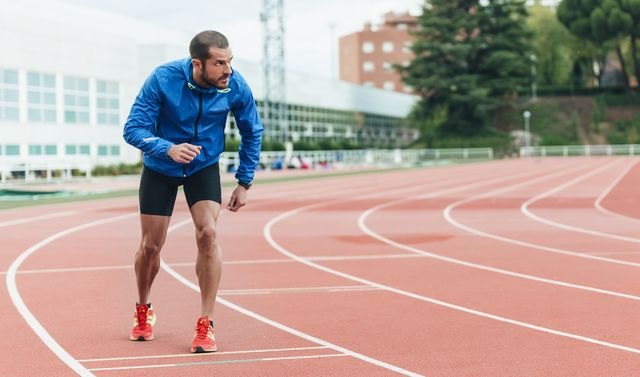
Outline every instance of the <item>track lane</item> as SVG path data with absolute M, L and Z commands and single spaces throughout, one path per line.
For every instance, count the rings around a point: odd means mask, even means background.
M 248 242 L 244 243 L 242 237 L 246 237 L 246 233 L 252 233 L 251 229 L 261 222 L 263 223 L 271 216 L 279 211 L 283 211 L 287 208 L 295 208 L 296 205 L 314 203 L 326 200 L 331 195 L 317 195 L 317 197 L 309 201 L 302 201 L 292 198 L 284 203 L 279 210 L 277 205 L 283 203 L 268 203 L 271 201 L 277 201 L 278 193 L 273 193 L 272 198 L 266 199 L 262 203 L 260 198 L 253 202 L 249 208 L 255 204 L 265 205 L 250 215 L 258 217 L 256 224 L 251 224 L 248 229 L 240 227 L 236 229 L 235 233 L 231 233 L 225 241 L 225 257 L 231 257 L 232 261 L 249 261 L 257 259 L 278 259 L 271 249 L 262 245 L 254 238 L 249 239 Z M 369 373 L 382 373 L 379 369 L 370 367 L 350 359 L 346 365 L 343 357 L 338 357 L 325 360 L 285 360 L 270 362 L 255 362 L 259 363 L 261 370 L 277 372 L 281 373 L 288 370 L 287 367 L 295 368 L 299 364 L 303 364 L 301 367 L 311 372 L 312 376 L 314 369 L 312 365 L 320 366 L 325 365 L 330 365 L 328 370 L 334 372 L 339 376 L 344 370 L 370 372 L 366 375 L 372 375 Z M 233 273 L 234 279 L 229 281 L 230 285 L 228 288 L 239 288 L 243 286 L 250 287 L 262 287 L 261 282 L 271 282 L 274 275 L 278 278 L 270 286 L 274 288 L 282 287 L 282 284 L 286 284 L 289 272 L 300 270 L 299 266 L 293 270 L 288 269 L 293 265 L 290 263 L 283 263 L 287 268 L 279 270 L 274 268 L 271 273 L 266 273 L 262 276 L 254 276 L 260 271 L 260 267 L 256 267 L 250 263 L 243 265 L 232 265 L 234 269 L 238 267 Z M 286 319 L 288 323 L 297 323 L 297 321 L 304 321 L 304 315 L 297 316 L 294 318 L 288 318 L 292 315 L 286 310 L 291 308 L 291 294 L 247 295 L 232 298 L 235 300 L 240 300 L 247 301 L 246 306 L 258 308 L 263 313 L 269 313 L 273 310 L 275 318 L 281 316 Z M 535 362 L 527 362 L 523 363 L 516 358 L 507 358 L 501 368 L 492 369 L 487 367 L 483 362 L 482 355 L 474 355 L 472 351 L 468 365 L 458 365 L 453 369 L 449 369 L 449 372 L 453 371 L 479 371 L 480 375 L 500 375 L 490 372 L 500 372 L 500 370 L 514 371 L 518 370 L 516 365 L 510 365 L 509 362 L 512 361 L 528 370 L 520 375 L 539 375 L 540 368 L 536 367 Z M 335 312 L 336 317 L 332 322 L 339 322 L 342 317 L 347 321 L 351 318 L 357 317 L 359 313 L 349 312 L 349 306 L 350 300 L 369 302 L 373 296 L 375 302 L 382 292 L 371 291 L 369 292 L 344 292 L 340 293 L 346 301 L 343 305 L 338 300 L 336 306 L 342 306 L 345 308 Z M 176 245 L 167 249 L 167 255 L 176 263 L 185 262 L 189 262 L 187 255 L 189 254 L 193 255 L 192 251 L 185 251 L 187 249 L 192 250 L 194 247 L 186 242 L 192 242 L 190 231 L 185 226 L 185 234 L 176 236 Z M 158 308 L 165 307 L 172 307 L 174 302 L 183 296 L 187 296 L 184 301 L 187 307 L 189 302 L 196 312 L 198 310 L 193 303 L 197 301 L 191 293 L 175 288 L 175 281 L 170 280 L 165 283 L 167 283 L 167 291 L 172 293 L 164 297 L 164 294 L 154 298 L 154 300 L 160 300 L 162 307 L 158 303 Z M 313 314 L 320 316 L 327 310 L 324 304 L 329 297 L 334 295 L 327 295 L 316 292 L 305 292 L 301 297 L 301 301 L 306 303 L 303 308 L 305 312 L 310 312 L 309 317 Z M 216 310 L 217 316 L 221 316 L 225 324 L 238 323 L 238 327 L 234 327 L 233 331 L 227 327 L 227 330 L 223 330 L 227 325 L 219 328 L 220 334 L 225 331 L 227 336 L 232 335 L 231 337 L 240 336 L 248 330 L 240 325 L 254 323 L 255 321 L 244 322 L 233 315 L 225 315 L 226 310 L 219 305 Z M 343 250 L 345 242 L 350 246 L 348 250 L 354 254 L 364 256 L 369 254 L 358 249 L 360 235 L 349 231 L 341 230 L 338 235 L 338 244 L 342 242 Z M 214 366 L 219 369 L 222 366 L 215 364 L 204 364 L 200 365 L 173 367 L 174 369 L 168 368 L 167 370 L 155 369 L 149 369 L 148 372 L 153 373 L 161 373 L 161 375 L 180 375 L 175 373 L 195 372 L 204 368 L 209 368 Z M 329 281 L 325 277 L 318 275 L 314 276 L 307 270 L 302 274 L 295 272 L 289 276 L 289 281 L 290 285 L 298 281 L 302 282 L 304 286 L 323 283 Z M 451 360 L 443 360 L 439 356 L 444 354 L 438 352 L 439 348 L 429 346 L 426 350 L 434 350 L 433 358 L 436 359 L 435 365 L 443 368 L 438 371 L 445 371 L 452 366 Z M 232 369 L 223 369 L 240 373 L 235 375 L 244 375 L 241 373 L 248 373 L 255 368 L 255 364 L 246 363 L 245 365 L 233 364 Z M 103 261 L 95 259 L 95 255 L 89 252 L 83 263 L 78 263 L 78 266 L 95 266 L 100 264 L 105 265 Z M 320 262 L 331 266 L 335 265 L 352 264 L 356 264 L 381 261 L 361 259 L 357 261 L 324 261 Z M 331 227 L 326 226 L 326 220 L 337 214 L 334 211 L 325 209 L 320 211 L 311 211 L 312 214 L 322 214 L 322 219 L 325 223 L 325 230 L 330 230 Z M 172 323 L 177 322 L 190 323 L 191 319 L 189 314 L 177 316 L 175 313 L 170 313 L 171 317 L 166 319 Z M 332 338 L 338 339 L 346 344 L 350 344 L 355 341 L 343 333 L 336 334 L 332 333 L 328 335 Z M 309 256 L 319 255 L 319 253 L 313 251 L 313 247 L 318 246 L 319 242 L 310 242 L 307 240 L 303 247 L 310 250 Z M 333 247 L 335 243 L 315 250 L 322 252 L 333 251 L 334 256 L 338 256 L 342 253 Z M 388 313 L 384 313 L 368 322 L 362 322 L 376 325 L 383 322 L 383 319 L 388 318 Z M 604 363 L 603 359 L 611 355 L 606 352 L 600 352 L 592 358 L 594 364 L 599 361 Z M 370 205 L 372 202 L 367 203 L 363 202 L 344 208 L 348 213 L 357 211 L 362 205 Z M 567 364 L 566 368 L 559 368 L 558 372 L 562 371 L 566 372 L 575 367 L 580 367 L 579 363 L 570 360 Z M 356 327 L 348 327 L 348 329 L 353 329 L 355 333 L 366 332 L 367 330 L 366 326 L 355 322 Z M 625 362 L 623 361 L 621 367 L 614 369 L 620 376 L 628 375 Z M 505 346 L 505 353 L 511 349 L 511 338 L 508 340 L 500 339 L 499 345 Z M 384 263 L 390 263 L 415 261 L 415 257 L 411 259 L 385 259 Z M 38 268 L 47 265 L 47 261 L 43 260 L 30 260 L 34 267 Z M 318 325 L 301 323 L 299 327 L 304 329 L 308 328 L 312 331 L 318 331 Z M 232 227 L 243 222 L 241 221 L 228 221 L 231 217 L 223 219 L 225 226 Z M 376 250 L 374 254 L 383 255 L 388 255 L 390 251 L 388 247 Z M 570 357 L 570 353 L 560 352 L 556 355 L 550 357 L 554 358 Z M 422 313 L 423 304 L 415 309 L 412 307 L 406 307 L 409 311 L 413 310 L 417 313 Z M 338 215 L 339 220 L 335 221 L 336 226 L 345 225 L 343 221 L 343 214 Z M 184 342 L 184 338 L 181 335 L 171 339 L 177 343 Z M 545 347 L 549 344 L 545 342 L 542 346 L 537 344 L 532 347 L 532 350 L 537 351 L 539 347 Z M 118 375 L 126 375 L 137 371 L 117 371 Z M 103 313 L 115 316 L 121 315 L 122 311 L 114 311 L 111 313 Z M 379 308 L 374 308 L 371 317 L 381 313 Z M 123 280 L 126 278 L 124 270 L 117 274 Z M 172 328 L 165 328 L 168 334 L 173 334 L 173 331 L 179 331 Z M 122 309 L 126 311 L 130 311 L 130 305 L 123 304 Z M 178 268 L 183 268 L 186 275 L 192 267 L 187 266 Z M 132 286 L 128 286 L 121 289 L 130 293 Z M 123 301 L 121 291 L 115 300 Z M 105 281 L 110 281 L 111 273 L 105 275 Z M 473 348 L 479 344 L 471 342 L 468 348 Z M 119 262 L 118 258 L 111 260 L 105 262 L 114 263 Z M 376 342 L 371 345 L 364 346 L 364 350 L 368 347 L 375 348 Z M 272 331 L 267 330 L 261 334 L 272 335 Z M 168 314 L 161 311 L 161 318 L 166 318 Z M 130 319 L 128 317 L 124 329 L 128 328 Z M 114 374 L 114 372 L 103 371 L 104 375 Z M 362 180 L 355 184 L 360 186 L 366 181 Z M 340 278 L 330 282 L 333 283 L 340 283 Z M 302 243 L 303 237 L 297 237 L 297 241 Z M 67 246 L 78 242 L 82 238 L 78 238 L 75 242 L 71 242 Z M 132 281 L 132 272 L 128 272 L 131 283 Z M 78 273 L 78 279 L 83 280 L 82 274 Z M 394 296 L 399 302 L 405 303 L 405 301 Z M 117 325 L 110 325 L 111 330 L 117 328 Z M 275 263 L 268 266 L 277 266 L 282 265 L 279 263 Z M 250 343 L 255 340 L 248 337 L 247 342 Z M 237 245 L 230 246 L 228 242 L 235 242 Z M 565 346 L 565 342 L 558 342 L 561 347 Z M 375 354 L 382 354 L 384 351 L 374 351 Z M 223 283 L 228 275 L 226 271 L 223 279 Z M 295 228 L 291 228 L 287 231 L 296 232 Z M 437 333 L 438 329 L 430 327 L 429 328 Z M 568 375 L 567 373 L 563 374 L 553 374 L 553 371 L 550 375 Z M 432 243 L 437 243 L 440 241 L 436 238 Z M 326 318 L 319 318 L 319 322 L 323 320 L 326 322 Z M 417 240 L 406 239 L 402 241 L 415 241 Z M 308 192 L 310 194 L 314 191 L 310 188 Z M 440 343 L 442 339 L 437 339 L 436 343 Z M 387 297 L 383 295 L 385 302 L 387 302 Z M 54 327 L 60 326 L 64 327 L 64 324 L 56 325 Z M 123 242 L 118 248 L 124 245 L 127 242 Z M 287 338 L 288 342 L 295 338 Z M 275 308 L 268 305 L 273 305 L 277 303 Z M 384 324 L 380 327 L 376 326 L 375 328 L 383 328 Z M 517 338 L 519 337 L 516 333 L 513 337 Z M 132 225 L 125 225 L 125 229 Z M 183 232 L 176 230 L 176 234 Z M 584 365 L 591 365 L 590 361 Z M 462 347 L 463 352 L 467 347 Z M 527 336 L 525 331 L 523 338 Z M 235 340 L 228 344 L 234 344 Z M 146 353 L 150 349 L 144 349 Z M 290 280 L 295 277 L 294 282 Z M 62 334 L 59 336 L 63 337 L 66 335 Z M 109 287 L 110 290 L 116 287 Z M 285 189 L 290 189 L 291 185 Z M 96 254 L 101 254 L 98 250 Z M 35 301 L 33 305 L 38 305 Z M 187 335 L 188 340 L 191 335 Z M 569 345 L 574 344 L 569 341 Z M 487 360 L 491 360 L 491 355 Z M 376 266 L 381 263 L 375 263 Z M 455 350 L 455 347 L 449 350 Z M 499 363 L 495 365 L 500 367 Z M 486 325 L 481 326 L 483 329 Z M 402 310 L 402 314 L 406 314 Z M 358 328 L 362 325 L 362 329 Z M 43 311 L 43 316 L 46 316 Z M 303 279 L 310 279 L 306 281 Z M 230 366 L 223 366 L 226 368 Z

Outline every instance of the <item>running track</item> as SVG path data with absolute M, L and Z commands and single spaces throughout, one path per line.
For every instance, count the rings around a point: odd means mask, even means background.
M 179 200 L 163 255 L 163 264 L 151 296 L 158 316 L 154 342 L 127 341 L 135 298 L 132 256 L 139 239 L 135 197 L 0 211 L 0 269 L 5 287 L 0 292 L 0 375 L 5 376 L 351 376 L 423 375 L 428 376 L 637 376 L 640 372 L 640 164 L 632 158 L 514 159 L 510 160 L 426 169 L 418 169 L 257 185 L 251 192 L 249 205 L 236 214 L 223 211 L 219 223 L 225 266 L 215 318 L 220 352 L 204 355 L 187 354 L 200 303 L 194 271 L 195 249 L 193 229 L 183 198 Z

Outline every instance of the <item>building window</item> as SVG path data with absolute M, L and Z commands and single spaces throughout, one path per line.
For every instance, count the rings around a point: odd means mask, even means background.
M 392 81 L 385 81 L 383 85 L 383 88 L 387 90 L 395 90 L 395 83 Z
M 364 72 L 370 72 L 374 71 L 375 67 L 375 65 L 373 62 L 367 61 L 363 63 L 363 68 Z
M 90 146 L 88 145 L 66 145 L 65 148 L 65 155 L 71 156 L 76 155 L 90 155 Z
M 64 119 L 65 123 L 76 123 L 89 124 L 89 90 L 88 79 L 73 77 L 64 77 Z
M 120 154 L 120 146 L 116 145 L 99 145 L 98 148 L 98 156 L 119 156 Z
M 37 155 L 42 155 L 42 146 L 40 145 L 29 145 L 28 148 L 28 154 L 32 156 Z
M 405 53 L 412 53 L 411 46 L 412 46 L 411 42 L 406 42 L 403 44 L 402 51 Z
M 367 81 L 363 83 L 364 86 L 369 87 L 373 87 L 375 86 L 373 82 L 371 81 Z
M 5 149 L 4 151 L 6 156 L 16 156 L 20 155 L 20 146 L 18 145 L 11 144 L 9 145 L 5 145 Z
M 384 71 L 388 72 L 392 72 L 393 70 L 393 64 L 389 62 L 385 62 L 384 61 L 383 66 Z
M 96 85 L 97 113 L 97 124 L 105 124 L 116 125 L 120 124 L 120 120 L 119 116 L 120 112 L 119 105 L 119 86 L 117 82 L 97 80 Z
M 28 120 L 32 122 L 48 122 L 52 123 L 56 122 L 56 91 L 55 76 L 50 74 L 27 72 L 27 98 Z
M 58 155 L 57 154 L 57 145 L 45 145 L 44 148 L 44 154 L 50 156 Z
M 405 84 L 404 87 L 404 91 L 408 93 L 412 93 L 414 92 L 414 88 L 412 86 Z
M 388 53 L 390 53 L 394 51 L 394 43 L 392 42 L 387 41 L 382 44 L 382 48 L 383 52 Z
M 19 117 L 18 82 L 18 74 L 17 70 L 4 70 L 0 69 L 0 120 L 6 120 L 17 121 Z
M 363 53 L 370 53 L 374 52 L 375 48 L 375 46 L 373 42 L 367 41 L 362 44 L 362 49 Z
M 406 30 L 408 29 L 408 25 L 405 23 L 398 23 L 397 26 L 397 30 Z

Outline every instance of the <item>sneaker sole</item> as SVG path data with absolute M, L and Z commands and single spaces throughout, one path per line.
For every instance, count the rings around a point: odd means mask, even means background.
M 213 349 L 209 350 L 205 350 L 201 347 L 199 346 L 194 350 L 192 347 L 191 352 L 194 353 L 208 353 L 215 352 L 217 351 L 217 347 Z
M 154 337 L 153 336 L 147 337 L 146 338 L 143 336 L 139 336 L 138 338 L 132 337 L 128 338 L 132 341 L 149 341 L 154 339 Z

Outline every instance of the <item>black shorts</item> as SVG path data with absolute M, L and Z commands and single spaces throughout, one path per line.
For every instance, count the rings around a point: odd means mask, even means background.
M 190 209 L 197 202 L 203 200 L 210 200 L 221 204 L 221 189 L 219 168 L 219 164 L 217 163 L 203 169 L 188 177 L 170 177 L 144 167 L 142 172 L 139 190 L 139 208 L 141 214 L 171 216 L 173 211 L 179 185 L 183 185 L 186 199 Z

